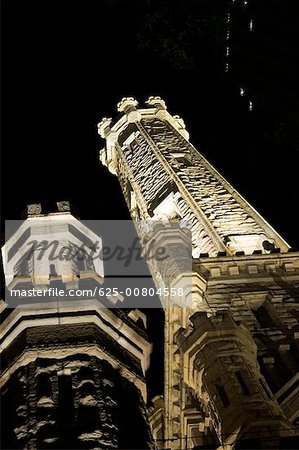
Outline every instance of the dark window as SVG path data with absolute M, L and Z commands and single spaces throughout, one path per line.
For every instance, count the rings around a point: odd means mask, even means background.
M 53 276 L 57 276 L 55 265 L 56 264 L 50 264 L 50 275 Z
M 261 305 L 257 310 L 252 310 L 253 313 L 258 322 L 262 328 L 271 328 L 276 327 L 276 325 L 273 319 L 269 313 L 265 305 Z
M 88 380 L 93 381 L 94 379 L 94 374 L 93 370 L 89 367 L 82 366 L 84 367 L 81 367 L 78 373 L 78 380 L 80 381 L 84 380 Z
M 36 385 L 37 396 L 40 397 L 45 396 L 50 397 L 52 394 L 52 388 L 51 381 L 48 373 L 41 373 L 37 378 L 37 387 Z
M 224 407 L 227 407 L 230 403 L 230 402 L 226 393 L 225 389 L 222 385 L 216 384 L 215 386 L 218 394 L 222 402 Z
M 241 372 L 236 370 L 235 375 L 242 389 L 243 394 L 248 395 L 250 394 L 250 392 L 246 383 Z
M 8 263 L 18 251 L 25 243 L 30 236 L 31 234 L 31 230 L 29 227 L 20 237 L 16 243 L 12 246 L 8 252 Z M 34 244 L 32 247 L 34 248 Z
M 259 380 L 262 387 L 266 393 L 268 398 L 271 399 L 272 399 L 272 394 L 269 388 L 262 378 L 259 379 Z
M 68 442 L 72 437 L 72 424 L 74 416 L 74 402 L 72 384 L 72 377 L 68 375 L 58 375 L 58 403 L 57 420 L 61 434 L 60 438 Z M 68 448 L 66 447 L 59 447 L 62 448 Z
M 178 163 L 187 167 L 193 166 L 192 162 L 186 157 L 177 157 L 175 158 Z

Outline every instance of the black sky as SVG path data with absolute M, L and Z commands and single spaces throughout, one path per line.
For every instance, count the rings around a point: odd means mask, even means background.
M 297 225 L 293 223 L 297 206 L 297 173 L 296 158 L 298 151 L 291 145 L 276 147 L 264 137 L 257 118 L 250 114 L 241 102 L 234 81 L 225 76 L 217 64 L 217 53 L 206 36 L 193 28 L 196 24 L 183 23 L 191 17 L 179 14 L 182 2 L 176 0 L 159 2 L 115 0 L 2 0 L 3 132 L 4 218 L 17 218 L 28 202 L 40 202 L 52 209 L 51 203 L 66 198 L 71 199 L 82 215 L 88 218 L 126 218 L 126 212 L 120 195 L 116 195 L 117 183 L 98 163 L 98 150 L 104 145 L 97 134 L 96 124 L 104 116 L 116 116 L 116 103 L 124 96 L 132 95 L 142 103 L 150 95 L 159 95 L 165 99 L 171 113 L 180 114 L 185 120 L 193 143 L 271 223 L 292 245 L 298 244 Z M 297 100 L 294 93 L 287 98 L 291 112 Z M 284 90 L 286 81 L 282 79 L 275 91 Z M 187 45 L 179 34 L 187 28 Z M 277 67 L 279 69 L 282 52 L 277 50 Z M 196 2 L 186 2 L 192 12 Z M 289 51 L 289 61 L 299 56 Z M 277 94 L 277 108 L 282 98 Z M 269 72 L 258 74 L 269 78 Z M 272 70 L 275 79 L 275 66 Z
M 214 24 L 216 15 L 220 16 L 229 1 L 215 1 L 208 17 L 202 17 L 202 1 L 80 0 L 2 0 L 2 94 L 3 98 L 2 119 L 2 219 L 18 219 L 28 203 L 42 202 L 46 212 L 55 209 L 55 202 L 64 199 L 70 200 L 83 219 L 123 219 L 129 217 L 117 181 L 98 161 L 98 151 L 105 145 L 97 133 L 97 124 L 103 116 L 116 116 L 116 103 L 124 96 L 133 96 L 142 103 L 151 95 L 160 95 L 166 102 L 171 113 L 181 115 L 185 120 L 192 142 L 263 216 L 294 246 L 298 246 L 298 146 L 291 139 L 280 143 L 271 136 L 271 126 L 265 131 L 266 118 L 255 112 L 250 113 L 240 98 L 236 81 L 222 70 L 220 53 L 221 45 L 221 25 L 218 37 Z M 264 54 L 264 63 L 258 74 L 263 86 L 270 86 L 271 107 L 278 111 L 283 108 L 285 116 L 297 117 L 298 91 L 286 81 L 295 77 L 294 70 L 298 65 L 298 47 L 287 32 L 273 42 L 275 56 Z M 292 2 L 285 0 L 284 29 L 288 31 L 288 20 L 293 21 L 294 9 L 288 9 Z M 265 6 L 269 0 L 259 0 Z

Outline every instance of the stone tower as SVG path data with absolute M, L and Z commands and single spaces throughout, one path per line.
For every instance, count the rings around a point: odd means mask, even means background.
M 67 202 L 58 202 L 58 212 L 47 215 L 42 214 L 40 205 L 28 205 L 28 216 L 9 239 L 2 250 L 7 289 L 15 295 L 1 304 L 1 373 L 0 377 L 2 448 L 7 449 L 129 449 L 152 448 L 152 440 L 145 409 L 146 397 L 145 373 L 148 367 L 151 348 L 146 332 L 146 319 L 144 314 L 136 309 L 123 311 L 117 308 L 110 308 L 118 300 L 112 296 L 105 298 L 99 295 L 99 288 L 104 280 L 103 261 L 90 258 L 90 253 L 78 259 L 76 249 L 92 247 L 97 241 L 100 248 L 103 240 L 71 214 Z M 55 246 L 56 255 L 49 256 Z M 34 241 L 43 245 L 32 247 Z
M 179 308 L 174 299 L 173 306 L 165 308 L 165 387 L 163 396 L 156 397 L 149 414 L 157 448 L 179 449 L 188 448 L 278 448 L 283 445 L 293 447 L 298 440 L 299 404 L 299 306 L 298 302 L 299 270 L 299 256 L 269 224 L 204 158 L 191 144 L 183 119 L 170 115 L 161 97 L 150 97 L 144 107 L 138 107 L 137 101 L 132 98 L 124 98 L 118 105 L 119 117 L 115 120 L 104 118 L 98 126 L 101 137 L 106 139 L 106 146 L 100 153 L 101 160 L 113 174 L 118 176 L 132 219 L 161 220 L 183 219 L 192 224 L 192 247 L 193 265 L 190 289 L 192 308 Z

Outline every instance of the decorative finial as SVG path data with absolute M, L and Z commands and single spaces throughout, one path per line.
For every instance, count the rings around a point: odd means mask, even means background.
M 27 213 L 28 217 L 38 216 L 42 214 L 41 213 L 42 209 L 41 204 L 30 204 L 28 205 L 27 206 Z
M 57 202 L 58 211 L 61 212 L 70 212 L 70 202 L 68 201 L 59 201 L 61 202 Z
M 132 97 L 125 97 L 121 99 L 121 100 L 117 105 L 117 110 L 120 112 L 126 112 L 131 109 L 135 109 L 138 104 L 138 102 Z
M 109 133 L 112 120 L 112 118 L 110 118 L 104 117 L 98 125 L 98 132 L 103 139 L 106 138 L 108 133 Z
M 166 104 L 164 100 L 162 100 L 160 96 L 150 96 L 148 100 L 145 103 L 150 106 L 153 106 L 160 107 L 160 109 L 167 109 Z

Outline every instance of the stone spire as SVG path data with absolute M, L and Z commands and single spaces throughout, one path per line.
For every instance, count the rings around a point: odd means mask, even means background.
M 123 187 L 129 183 L 141 210 L 146 212 L 147 217 L 160 218 L 161 203 L 175 212 L 176 216 L 191 221 L 193 228 L 194 257 L 206 252 L 215 257 L 219 251 L 232 255 L 243 250 L 245 254 L 251 254 L 255 251 L 269 252 L 273 249 L 288 250 L 288 245 L 281 237 L 231 185 L 204 158 L 191 144 L 183 120 L 177 116 L 173 116 L 167 111 L 165 101 L 158 97 L 151 96 L 147 101 L 145 108 L 139 107 L 137 101 L 130 97 L 123 98 L 118 104 L 118 111 L 124 114 L 122 118 L 110 128 L 111 124 L 110 119 L 104 119 L 99 125 L 99 132 L 103 138 L 109 136 L 106 149 L 101 152 L 101 160 L 118 176 Z M 124 193 L 130 210 L 132 208 L 130 191 Z
M 147 219 L 153 221 L 188 223 L 192 231 L 193 265 L 192 273 L 174 278 L 172 287 L 184 285 L 184 296 L 191 298 L 190 307 L 176 307 L 174 293 L 165 308 L 165 360 L 164 397 L 156 397 L 149 414 L 153 432 L 159 449 L 210 448 L 230 450 L 246 441 L 246 448 L 266 448 L 277 449 L 285 438 L 292 439 L 298 432 L 293 424 L 299 420 L 299 398 L 296 392 L 299 374 L 298 319 L 299 256 L 269 224 L 221 175 L 200 153 L 191 143 L 183 119 L 169 113 L 161 97 L 150 97 L 142 107 L 132 98 L 124 98 L 117 107 L 122 116 L 111 126 L 105 147 L 101 152 L 101 161 L 118 176 L 128 207 L 134 220 Z M 162 272 L 164 267 L 156 267 L 157 272 Z

